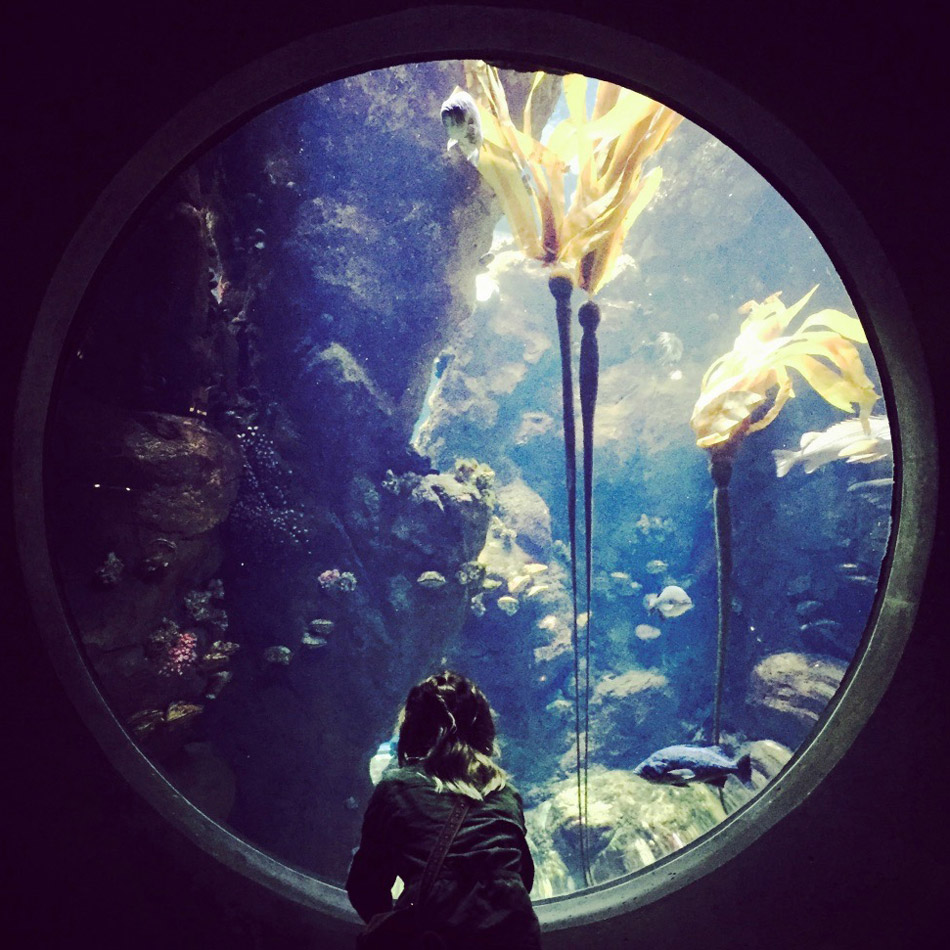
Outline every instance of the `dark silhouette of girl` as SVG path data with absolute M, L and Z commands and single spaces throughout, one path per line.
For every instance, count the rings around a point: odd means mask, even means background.
M 448 948 L 463 950 L 539 950 L 540 928 L 529 898 L 535 868 L 526 841 L 522 800 L 496 762 L 495 724 L 489 702 L 473 682 L 456 673 L 444 670 L 411 688 L 398 720 L 397 768 L 387 769 L 375 789 L 365 813 L 360 845 L 353 859 L 346 886 L 351 903 L 364 920 L 392 908 L 391 890 L 397 875 L 405 884 L 396 906 L 415 899 L 427 859 L 459 796 L 467 796 L 472 802 L 425 903 L 424 918 Z

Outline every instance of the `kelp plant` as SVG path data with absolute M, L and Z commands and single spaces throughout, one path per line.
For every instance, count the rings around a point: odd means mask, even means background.
M 520 129 L 513 123 L 497 69 L 478 61 L 467 66 L 466 82 L 479 110 L 483 139 L 476 167 L 498 197 L 520 251 L 549 270 L 549 289 L 555 300 L 562 373 L 562 400 L 572 577 L 575 713 L 581 856 L 586 882 L 591 883 L 586 843 L 590 670 L 593 431 L 599 368 L 596 332 L 601 312 L 592 297 L 611 279 L 627 233 L 657 191 L 662 173 L 658 166 L 643 176 L 643 163 L 659 149 L 682 117 L 645 96 L 606 81 L 596 81 L 592 111 L 588 114 L 588 79 L 578 74 L 565 75 L 562 81 L 568 116 L 553 128 L 544 144 L 532 135 L 532 102 L 546 74 L 535 72 L 526 102 Z M 575 427 L 571 354 L 571 295 L 575 286 L 589 295 L 577 313 L 582 330 L 579 377 L 583 447 L 586 599 L 583 753 L 581 747 L 580 652 L 578 644 Z
M 728 489 L 736 454 L 747 436 L 768 427 L 795 393 L 790 371 L 794 370 L 829 404 L 847 413 L 857 412 L 866 429 L 872 407 L 879 397 L 867 375 L 855 343 L 867 343 L 860 321 L 837 310 L 824 309 L 806 318 L 794 333 L 786 332 L 790 323 L 803 309 L 816 290 L 817 285 L 794 304 L 785 308 L 776 292 L 761 303 L 749 300 L 739 311 L 747 314 L 731 351 L 714 361 L 704 376 L 691 419 L 698 446 L 709 451 L 713 492 L 717 565 L 718 620 L 717 661 L 711 744 L 718 744 L 720 738 L 722 686 L 732 604 L 731 587 L 732 564 L 731 523 Z

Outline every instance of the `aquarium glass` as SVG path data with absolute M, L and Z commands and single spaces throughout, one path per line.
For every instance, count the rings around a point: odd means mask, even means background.
M 856 308 L 817 237 L 766 179 L 703 127 L 638 94 L 586 78 L 492 69 L 479 62 L 436 61 L 367 72 L 307 91 L 256 116 L 167 180 L 125 230 L 88 290 L 61 367 L 49 425 L 46 478 L 49 536 L 64 602 L 97 684 L 136 744 L 177 789 L 208 816 L 263 851 L 330 884 L 342 885 L 373 784 L 391 762 L 395 716 L 411 684 L 446 666 L 476 679 L 496 709 L 502 762 L 522 795 L 537 871 L 534 898 L 554 897 L 638 872 L 705 835 L 765 788 L 808 741 L 855 660 L 874 609 L 890 529 L 894 468 L 882 382 Z

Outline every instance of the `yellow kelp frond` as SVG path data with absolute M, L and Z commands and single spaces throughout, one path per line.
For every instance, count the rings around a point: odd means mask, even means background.
M 534 97 L 546 74 L 534 73 L 520 130 L 512 122 L 504 89 L 496 69 L 481 61 L 468 66 L 465 79 L 479 108 L 484 142 L 477 168 L 499 199 L 519 248 L 529 258 L 538 260 L 592 295 L 610 279 L 627 233 L 657 191 L 661 174 L 659 168 L 641 178 L 642 164 L 657 151 L 681 119 L 680 115 L 644 96 L 608 82 L 597 81 L 592 114 L 587 113 L 588 79 L 573 73 L 561 79 L 569 115 L 554 127 L 545 145 L 530 134 Z M 577 173 L 577 182 L 567 207 L 565 177 L 569 170 Z
M 740 309 L 749 314 L 742 324 L 732 350 L 714 362 L 704 376 L 691 419 L 698 446 L 710 449 L 764 428 L 775 419 L 788 399 L 795 395 L 791 371 L 797 372 L 825 401 L 847 413 L 857 411 L 865 425 L 872 407 L 879 397 L 865 371 L 860 355 L 852 342 L 867 342 L 859 320 L 838 311 L 825 309 L 805 319 L 795 333 L 786 333 L 789 323 L 800 313 L 818 285 L 787 309 L 775 293 L 762 303 L 751 301 Z

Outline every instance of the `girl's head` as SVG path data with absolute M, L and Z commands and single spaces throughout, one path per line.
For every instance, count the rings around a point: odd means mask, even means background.
M 505 785 L 506 773 L 492 760 L 498 753 L 495 741 L 495 727 L 492 711 L 485 696 L 472 681 L 452 671 L 444 671 L 426 679 L 411 688 L 398 720 L 399 734 L 397 752 L 400 765 L 418 762 L 435 778 L 437 786 L 478 799 Z

